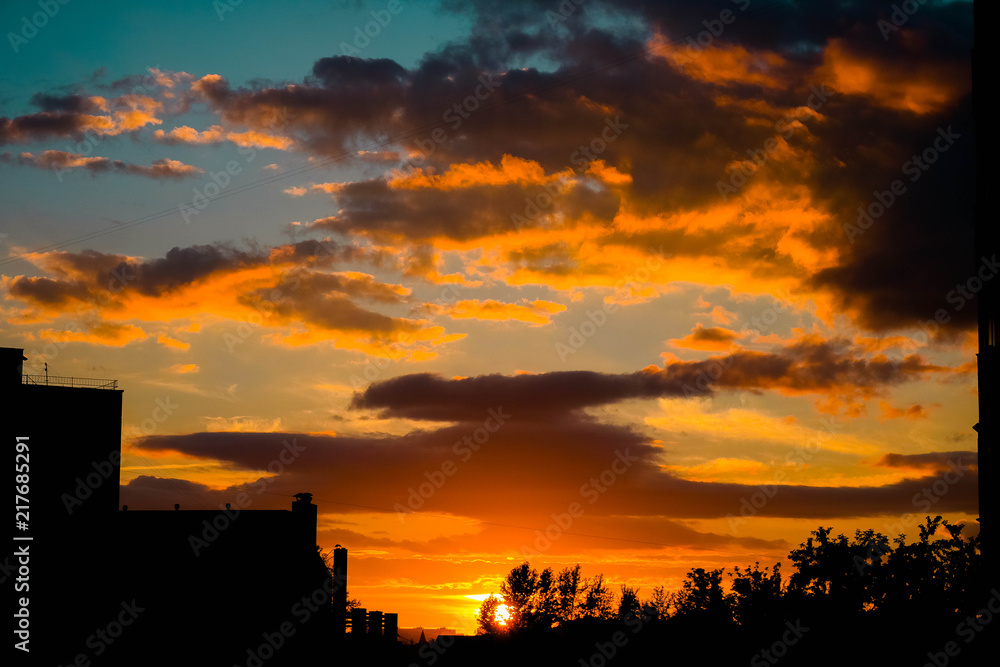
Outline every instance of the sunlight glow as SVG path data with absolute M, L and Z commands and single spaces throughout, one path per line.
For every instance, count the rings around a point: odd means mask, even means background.
M 510 619 L 510 611 L 507 605 L 501 603 L 497 607 L 494 613 L 494 618 L 499 625 L 506 626 Z

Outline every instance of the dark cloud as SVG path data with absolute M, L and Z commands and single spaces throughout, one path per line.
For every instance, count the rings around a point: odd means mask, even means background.
M 283 327 L 302 324 L 311 325 L 308 342 L 336 339 L 344 333 L 362 334 L 362 339 L 351 341 L 357 345 L 385 343 L 404 333 L 426 334 L 421 340 L 434 338 L 424 321 L 387 315 L 359 305 L 356 300 L 391 306 L 407 302 L 410 290 L 378 281 L 370 275 L 358 272 L 325 273 L 316 268 L 333 268 L 350 261 L 389 262 L 383 253 L 326 242 L 307 241 L 268 249 L 249 244 L 244 248 L 222 243 L 170 249 L 163 258 L 143 261 L 91 251 L 79 253 L 54 252 L 40 255 L 33 261 L 59 278 L 15 276 L 9 283 L 8 295 L 33 305 L 50 308 L 61 307 L 72 312 L 75 300 L 85 308 L 109 307 L 116 318 L 129 311 L 130 296 L 137 294 L 155 298 L 229 273 L 269 265 L 284 265 L 283 270 L 275 270 L 271 283 L 265 286 L 231 294 L 232 301 L 264 317 L 268 326 Z M 191 305 L 192 314 L 200 311 L 201 305 Z
M 90 125 L 79 114 L 58 111 L 52 112 L 46 111 L 14 118 L 0 117 L 0 145 L 30 143 L 34 141 L 57 138 L 79 137 Z
M 388 285 L 367 277 L 356 277 L 316 273 L 303 271 L 290 279 L 288 289 L 283 290 L 279 298 L 271 304 L 272 313 L 283 321 L 303 321 L 328 329 L 362 332 L 384 335 L 402 331 L 415 331 L 421 327 L 418 322 L 398 317 L 393 317 L 358 306 L 353 299 L 363 299 L 381 303 L 401 303 L 404 299 L 402 294 Z M 240 298 L 245 304 L 252 305 L 260 299 L 267 299 L 272 290 L 264 289 Z
M 156 160 L 149 166 L 138 165 L 104 157 L 85 157 L 79 154 L 55 150 L 48 150 L 36 156 L 31 153 L 22 153 L 15 158 L 10 152 L 0 154 L 0 161 L 8 163 L 53 170 L 60 174 L 67 171 L 76 170 L 88 171 L 93 174 L 116 173 L 141 176 L 157 180 L 166 179 L 179 179 L 192 177 L 205 172 L 202 169 L 166 158 Z
M 394 61 L 387 59 L 365 59 L 348 56 L 321 58 L 313 65 L 313 75 L 321 86 L 332 89 L 356 89 L 381 88 L 385 86 L 402 84 L 406 77 L 406 70 Z
M 124 274 L 134 276 L 130 283 L 140 292 L 153 296 L 190 283 L 197 279 L 218 271 L 259 264 L 265 260 L 262 253 L 241 250 L 225 245 L 201 245 L 184 248 L 174 247 L 162 258 L 147 262 L 122 265 L 117 268 Z
M 70 300 L 86 300 L 90 295 L 90 291 L 87 286 L 76 282 L 56 280 L 44 277 L 37 277 L 15 276 L 8 287 L 9 294 L 16 298 L 30 301 L 49 306 L 57 306 L 65 303 Z
M 74 94 L 62 95 L 55 95 L 43 93 L 37 93 L 31 97 L 31 103 L 45 112 L 71 112 L 80 113 L 91 112 L 100 110 L 100 106 L 88 97 Z
M 525 217 L 526 201 L 543 194 L 552 199 L 540 185 L 530 186 L 515 184 L 496 186 L 474 186 L 443 190 L 432 188 L 405 189 L 391 187 L 383 178 L 348 184 L 335 194 L 340 210 L 336 216 L 315 221 L 310 227 L 345 234 L 362 234 L 385 238 L 399 238 L 420 242 L 442 237 L 463 241 L 517 230 L 521 226 L 543 226 L 555 216 L 568 213 L 572 219 L 584 212 L 605 223 L 609 223 L 618 209 L 618 195 L 603 189 L 597 191 L 580 184 L 571 185 L 566 193 L 555 197 L 555 203 L 533 218 Z M 527 224 L 522 224 L 512 215 L 518 215 Z
M 489 410 L 501 407 L 521 419 L 544 420 L 560 413 L 616 402 L 627 399 L 683 395 L 684 378 L 674 378 L 660 372 L 621 374 L 614 375 L 588 371 L 565 371 L 530 375 L 503 376 L 498 374 L 459 379 L 448 379 L 428 373 L 406 375 L 373 384 L 353 398 L 352 407 L 382 409 L 388 415 L 413 419 L 475 421 L 485 419 Z
M 941 470 L 946 471 L 956 466 L 967 466 L 978 467 L 978 453 L 973 451 L 948 451 L 944 452 L 932 452 L 917 454 L 906 454 L 890 453 L 883 456 L 876 464 L 883 467 L 900 468 L 914 468 L 935 471 Z
M 721 10 L 730 9 L 737 19 L 724 28 L 723 40 L 755 48 L 766 48 L 807 59 L 816 57 L 817 52 L 832 38 L 847 32 L 863 32 L 871 43 L 885 42 L 877 22 L 881 19 L 891 22 L 893 6 L 846 0 L 816 4 L 807 0 L 737 0 L 706 3 L 699 0 L 617 0 L 606 4 L 620 10 L 631 10 L 642 15 L 668 37 L 682 41 L 705 30 L 704 22 L 718 20 Z M 908 18 L 905 28 L 934 36 L 936 49 L 961 56 L 955 37 L 971 36 L 971 2 L 930 2 L 920 5 L 920 11 Z
M 944 370 L 928 364 L 915 354 L 895 362 L 886 358 L 868 359 L 858 356 L 845 341 L 806 340 L 769 353 L 744 351 L 700 361 L 680 362 L 627 374 L 611 374 L 588 371 L 569 371 L 509 376 L 489 375 L 458 379 L 448 379 L 429 373 L 405 375 L 373 384 L 353 397 L 352 407 L 382 410 L 384 415 L 417 419 L 445 421 L 474 421 L 482 418 L 490 408 L 501 406 L 523 419 L 544 420 L 554 415 L 631 399 L 705 395 L 719 389 L 774 390 L 789 393 L 841 394 L 865 397 L 877 393 L 887 387 L 918 378 L 925 373 Z
M 696 341 L 717 342 L 731 342 L 739 337 L 736 333 L 728 329 L 717 327 L 703 327 L 699 323 L 690 335 L 690 340 Z
M 240 250 L 229 244 L 215 244 L 170 249 L 164 257 L 149 261 L 138 261 L 119 255 L 112 255 L 89 250 L 78 253 L 56 252 L 39 256 L 35 261 L 43 268 L 59 276 L 60 279 L 16 277 L 12 283 L 11 294 L 27 300 L 50 301 L 53 297 L 87 299 L 106 304 L 108 297 L 101 297 L 105 289 L 116 293 L 136 291 L 149 296 L 156 296 L 185 285 L 216 272 L 266 263 L 268 254 L 258 249 Z
M 445 45 L 409 69 L 389 60 L 338 56 L 319 59 L 300 84 L 270 84 L 258 79 L 250 87 L 234 88 L 220 75 L 204 76 L 186 95 L 205 102 L 230 127 L 294 136 L 297 147 L 331 158 L 390 144 L 408 158 L 395 166 L 441 172 L 457 162 L 499 164 L 505 154 L 538 162 L 548 174 L 571 167 L 581 148 L 601 146 L 594 156 L 632 178 L 614 191 L 578 186 L 532 224 L 543 224 L 558 213 L 572 220 L 588 214 L 605 223 L 623 211 L 646 216 L 705 211 L 720 203 L 717 185 L 738 161 L 776 136 L 775 123 L 791 110 L 802 109 L 817 85 L 833 92 L 816 117 L 805 115 L 786 140 L 794 158 L 770 159 L 756 178 L 789 193 L 807 190 L 811 206 L 830 215 L 813 229 L 794 234 L 821 254 L 837 248 L 838 262 L 809 276 L 781 249 L 785 234 L 733 212 L 730 223 L 711 227 L 610 233 L 603 242 L 668 248 L 677 256 L 725 256 L 735 263 L 754 262 L 763 274 L 800 276 L 809 287 L 830 292 L 864 327 L 878 331 L 908 327 L 933 317 L 950 291 L 976 268 L 971 254 L 972 148 L 968 72 L 971 2 L 924 3 L 901 30 L 884 35 L 878 20 L 891 18 L 892 8 L 875 3 L 719 2 L 628 0 L 584 3 L 564 17 L 558 4 L 531 0 L 508 3 L 484 0 L 473 3 L 447 3 L 445 9 L 474 17 L 470 37 Z M 420 243 L 438 234 L 465 241 L 509 230 L 510 214 L 539 191 L 507 184 L 446 191 L 422 190 L 395 191 L 380 179 L 349 184 L 336 196 L 341 212 L 318 221 L 313 228 L 395 237 Z M 859 238 L 843 232 L 876 192 L 886 191 L 909 157 L 924 150 L 939 128 L 954 126 L 963 137 Z M 40 94 L 33 100 L 44 112 L 0 120 L 0 144 L 80 134 L 86 97 Z M 726 8 L 737 17 L 710 45 L 686 53 L 693 64 L 685 67 L 672 58 Z M 971 326 L 973 307 L 951 310 L 946 328 L 965 331 Z M 162 164 L 130 171 L 154 177 L 178 175 Z M 613 142 L 601 139 L 609 118 L 623 128 Z M 668 43 L 648 48 L 655 36 L 666 36 Z M 119 90 L 146 79 L 113 83 Z
M 974 513 L 977 506 L 976 471 L 964 463 L 947 476 L 942 473 L 875 487 L 833 487 L 778 484 L 762 486 L 681 480 L 662 469 L 668 455 L 631 429 L 571 418 L 527 423 L 512 409 L 508 417 L 483 439 L 475 434 L 486 425 L 459 425 L 393 437 L 350 437 L 284 433 L 200 433 L 142 438 L 138 451 L 178 451 L 195 457 L 228 462 L 249 474 L 247 483 L 210 496 L 212 502 L 223 502 L 241 490 L 264 489 L 271 493 L 290 495 L 306 489 L 315 494 L 323 511 L 344 513 L 369 511 L 373 508 L 419 510 L 513 523 L 531 521 L 530 525 L 547 526 L 553 512 L 564 512 L 571 501 L 583 504 L 589 521 L 612 517 L 624 527 L 637 520 L 639 526 L 658 516 L 668 519 L 737 517 L 750 497 L 766 494 L 766 504 L 755 503 L 756 516 L 821 519 L 913 513 Z M 151 495 L 143 488 L 152 485 L 148 481 L 123 487 L 122 502 L 147 502 L 164 494 Z M 424 502 L 408 505 L 408 497 L 423 484 L 431 485 Z M 257 495 L 263 505 L 283 500 Z M 440 472 L 449 460 L 454 466 L 450 475 Z

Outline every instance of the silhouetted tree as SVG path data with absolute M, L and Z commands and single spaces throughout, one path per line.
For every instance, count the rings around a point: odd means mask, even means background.
M 755 630 L 784 621 L 785 616 L 783 600 L 784 593 L 780 571 L 780 563 L 775 564 L 773 570 L 766 567 L 761 571 L 759 561 L 752 569 L 748 567 L 742 570 L 737 566 L 730 575 L 732 580 L 731 589 L 731 600 L 734 619 L 741 627 Z
M 531 600 L 531 613 L 528 620 L 527 627 L 535 629 L 549 630 L 559 621 L 559 599 L 558 584 L 551 568 L 546 568 L 539 574 L 535 592 Z
M 718 569 L 707 571 L 702 568 L 696 568 L 688 572 L 675 602 L 678 615 L 693 617 L 703 620 L 717 622 L 731 620 L 732 616 L 728 600 L 721 583 L 724 569 Z
M 567 622 L 573 620 L 577 617 L 577 601 L 580 593 L 581 583 L 580 565 L 576 564 L 573 568 L 564 568 L 559 574 L 557 580 L 558 603 L 557 603 L 559 622 Z
M 617 615 L 618 621 L 625 622 L 631 619 L 639 619 L 642 615 L 642 610 L 638 595 L 638 589 L 622 584 Z
M 511 630 L 518 630 L 528 627 L 533 610 L 531 605 L 538 583 L 538 574 L 527 561 L 513 568 L 501 584 L 501 596 L 510 614 L 508 626 Z
M 477 614 L 477 620 L 478 626 L 477 633 L 487 635 L 496 635 L 505 631 L 505 627 L 498 622 L 496 618 L 496 612 L 502 601 L 494 595 L 490 595 L 482 604 Z
M 643 615 L 647 620 L 654 621 L 666 621 L 670 614 L 670 608 L 673 604 L 673 594 L 667 593 L 663 586 L 658 586 L 653 589 L 653 593 L 649 600 L 643 603 L 642 608 Z
M 667 642 L 681 662 L 706 662 L 717 659 L 717 664 L 770 664 L 767 652 L 800 627 L 809 629 L 805 641 L 784 646 L 790 657 L 781 664 L 825 664 L 831 649 L 848 639 L 854 649 L 864 649 L 865 664 L 915 664 L 959 636 L 982 631 L 976 617 L 982 607 L 980 539 L 962 537 L 962 526 L 928 516 L 915 542 L 908 544 L 904 535 L 892 539 L 874 530 L 857 530 L 852 538 L 832 534 L 832 529 L 821 526 L 787 556 L 796 568 L 785 583 L 780 565 L 689 570 L 678 591 L 655 587 L 649 600 L 640 600 L 638 589 L 624 584 L 616 596 L 602 573 L 584 580 L 579 565 L 554 573 L 549 567 L 539 573 L 526 562 L 512 569 L 501 585 L 502 600 L 512 614 L 506 627 L 497 624 L 495 614 L 501 599 L 493 595 L 482 603 L 478 617 L 480 634 L 510 633 L 510 642 L 490 644 L 491 650 L 502 645 L 512 650 L 511 657 L 529 655 L 548 665 L 570 650 L 583 654 L 594 646 L 594 636 L 610 637 L 624 628 L 654 623 L 658 629 L 628 636 L 629 642 L 615 658 L 617 664 L 653 664 Z M 960 649 L 972 662 L 989 652 L 989 643 L 981 640 Z M 890 642 L 885 639 L 908 636 L 913 628 L 920 628 L 920 642 Z
M 898 610 L 905 607 L 910 610 L 935 608 L 952 610 L 968 608 L 977 601 L 968 594 L 976 590 L 975 583 L 979 574 L 978 537 L 967 539 L 960 536 L 964 526 L 952 524 L 938 516 L 933 519 L 926 517 L 926 523 L 919 526 L 918 541 L 908 545 L 903 534 L 895 539 L 896 548 L 888 553 L 886 561 L 881 568 L 885 575 L 875 581 L 878 585 L 877 608 L 889 610 Z M 941 539 L 930 539 L 940 533 Z
M 614 599 L 614 594 L 605 582 L 603 574 L 599 574 L 586 580 L 583 590 L 583 598 L 578 607 L 580 617 L 593 619 L 606 620 L 614 617 L 613 605 Z
M 793 592 L 813 601 L 822 600 L 823 606 L 833 614 L 849 614 L 861 610 L 871 595 L 864 579 L 873 577 L 869 571 L 868 575 L 858 564 L 869 557 L 869 544 L 881 542 L 881 536 L 857 539 L 852 544 L 843 534 L 831 538 L 831 528 L 819 527 L 799 548 L 792 551 L 788 557 L 796 566 L 796 572 L 791 576 L 789 585 Z

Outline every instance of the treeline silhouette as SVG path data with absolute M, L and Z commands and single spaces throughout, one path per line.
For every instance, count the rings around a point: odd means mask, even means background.
M 579 565 L 556 572 L 548 567 L 539 572 L 527 561 L 512 569 L 501 584 L 500 594 L 484 601 L 477 616 L 480 637 L 434 655 L 437 664 L 476 664 L 603 665 L 683 663 L 764 665 L 887 664 L 918 665 L 979 664 L 993 650 L 992 637 L 1000 624 L 1000 613 L 991 628 L 990 604 L 1000 611 L 1000 594 L 984 585 L 979 538 L 962 536 L 963 525 L 953 525 L 939 516 L 920 525 L 918 540 L 908 543 L 904 535 L 892 538 L 872 530 L 858 530 L 852 539 L 821 526 L 787 556 L 795 571 L 783 578 L 781 565 L 689 570 L 679 591 L 657 586 L 645 597 L 634 587 L 622 584 L 616 592 L 601 573 L 585 579 Z M 504 624 L 497 616 L 503 604 L 509 616 Z

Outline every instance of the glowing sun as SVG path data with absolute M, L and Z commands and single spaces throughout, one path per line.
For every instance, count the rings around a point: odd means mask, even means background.
M 501 603 L 495 609 L 494 614 L 494 618 L 497 623 L 504 626 L 506 625 L 510 619 L 510 611 L 506 605 Z

